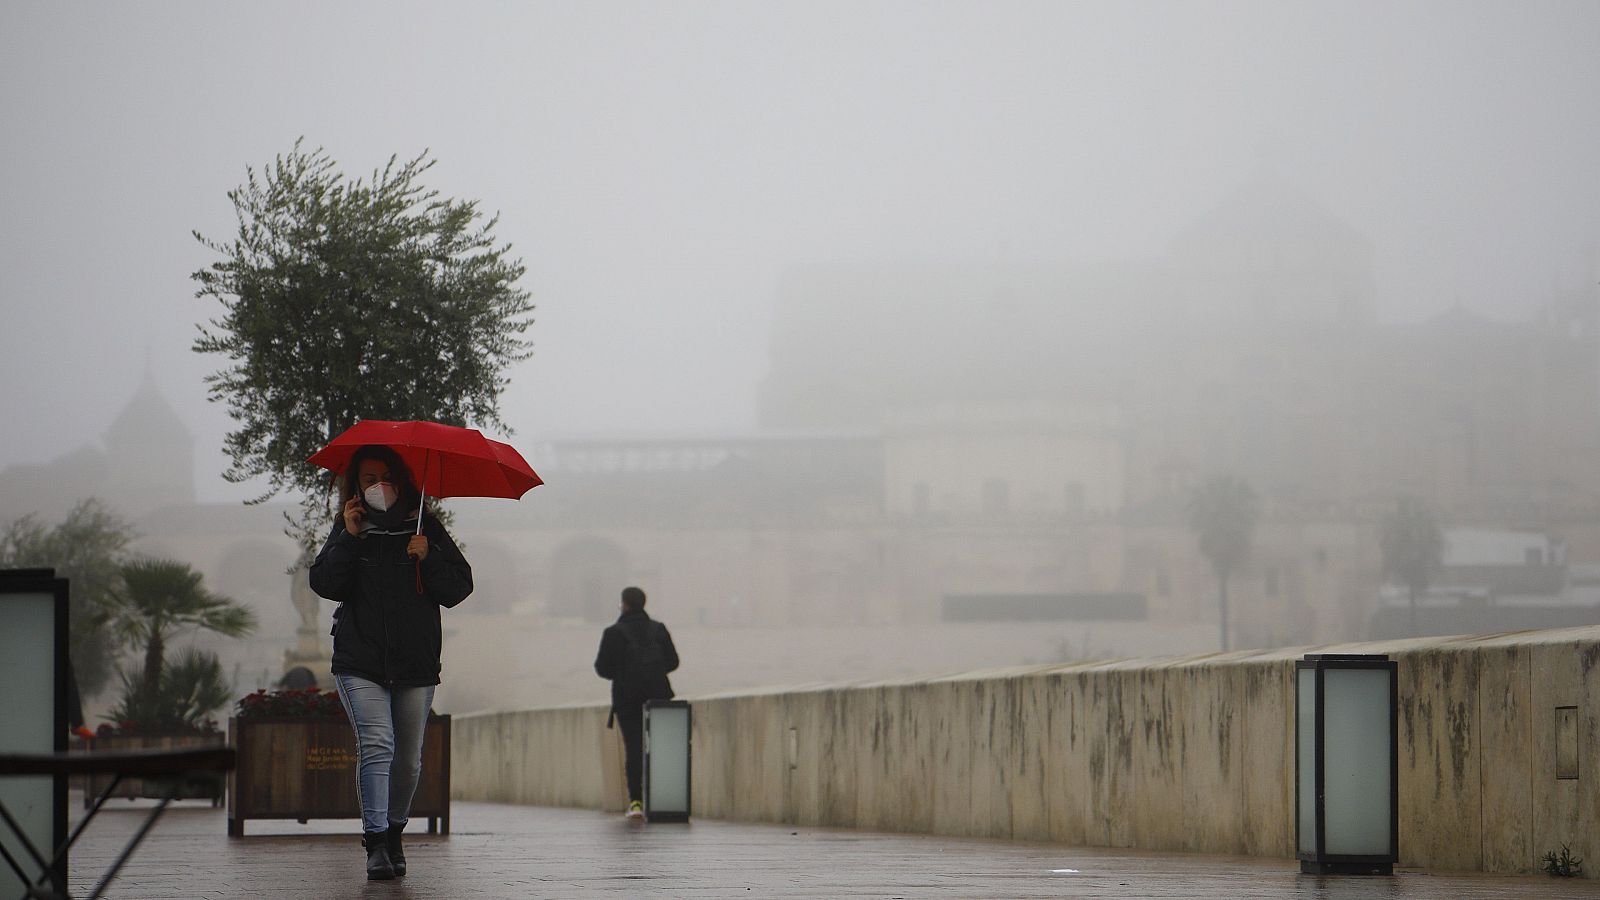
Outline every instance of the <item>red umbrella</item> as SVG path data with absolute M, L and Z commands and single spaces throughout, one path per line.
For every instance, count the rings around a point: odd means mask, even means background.
M 494 497 L 515 499 L 543 482 L 521 455 L 508 444 L 486 438 L 478 430 L 422 421 L 396 422 L 364 419 L 339 435 L 307 461 L 338 473 L 343 472 L 357 449 L 368 444 L 389 446 L 406 462 L 425 497 Z

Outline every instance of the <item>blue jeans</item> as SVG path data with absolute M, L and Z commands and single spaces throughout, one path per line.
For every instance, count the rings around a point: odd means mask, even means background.
M 357 788 L 364 832 L 376 832 L 407 823 L 410 807 L 420 775 L 424 728 L 435 690 L 434 686 L 391 689 L 357 676 L 335 675 L 336 686 L 347 715 L 354 726 L 358 753 Z

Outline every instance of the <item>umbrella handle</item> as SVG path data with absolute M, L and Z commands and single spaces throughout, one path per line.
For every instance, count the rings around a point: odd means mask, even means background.
M 417 527 L 416 534 L 420 535 L 422 528 L 422 519 L 425 508 L 426 496 L 426 479 L 431 458 L 431 451 L 424 450 L 424 468 L 420 485 L 421 502 L 419 502 Z
M 419 505 L 417 520 L 417 529 L 416 534 L 420 535 L 422 527 L 423 512 L 425 508 L 425 502 L 426 498 L 425 487 L 422 490 L 422 499 Z M 416 591 L 419 596 L 423 593 L 423 586 L 420 571 L 420 558 L 414 561 Z
M 431 461 L 431 451 L 424 450 L 424 468 L 420 485 L 420 492 L 421 498 L 417 512 L 416 536 L 421 534 L 426 501 L 426 479 L 429 465 Z M 423 586 L 420 569 L 420 557 L 414 561 L 416 591 L 419 596 L 423 593 Z

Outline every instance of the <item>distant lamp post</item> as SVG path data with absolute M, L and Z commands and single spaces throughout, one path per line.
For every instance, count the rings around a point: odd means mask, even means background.
M 1311 654 L 1296 662 L 1296 773 L 1297 853 L 1302 873 L 1392 875 L 1398 852 L 1397 663 L 1382 655 Z
M 672 700 L 650 700 L 644 705 L 643 803 L 646 820 L 652 822 L 687 822 L 690 817 L 692 750 L 691 746 L 692 712 L 689 702 Z

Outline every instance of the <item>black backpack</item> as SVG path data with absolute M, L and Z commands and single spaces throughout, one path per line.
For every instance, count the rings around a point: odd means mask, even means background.
M 628 651 L 623 662 L 619 684 L 620 691 L 626 698 L 640 702 L 651 699 L 669 699 L 672 693 L 667 678 L 665 654 L 659 638 L 660 625 L 652 620 L 646 620 L 644 638 L 639 638 L 639 629 L 623 626 L 621 630 L 628 646 Z

